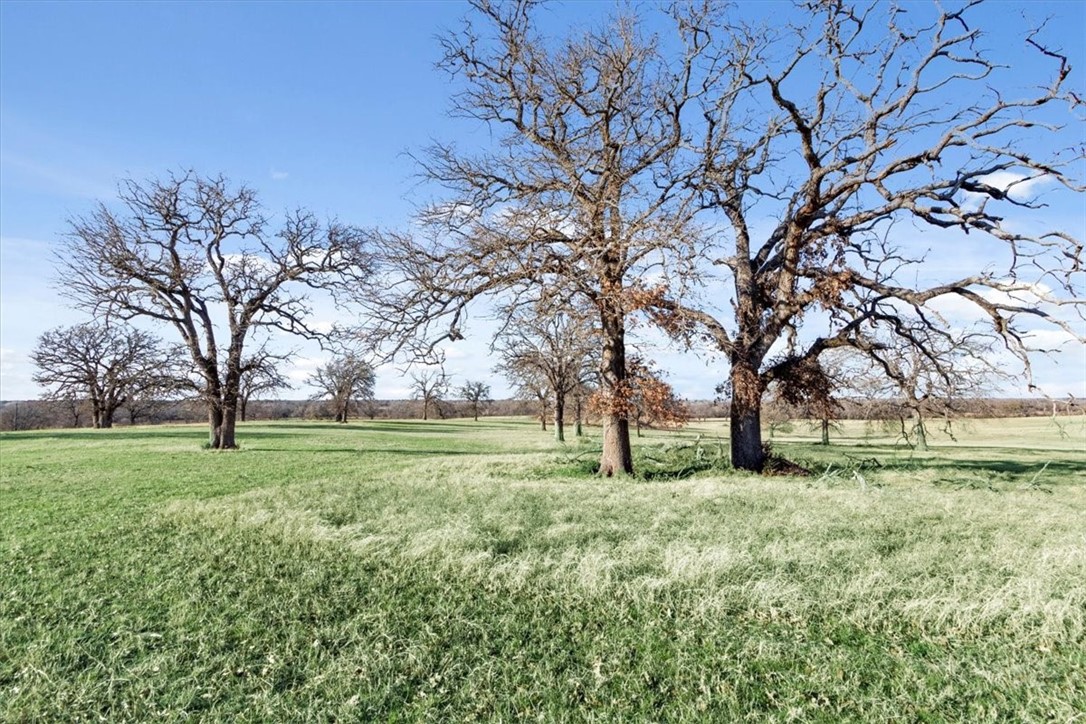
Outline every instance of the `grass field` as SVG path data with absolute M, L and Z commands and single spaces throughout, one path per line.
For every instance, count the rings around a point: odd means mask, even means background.
M 894 444 L 892 435 L 851 422 L 827 450 L 803 424 L 775 439 L 776 450 L 815 471 L 811 478 L 760 478 L 722 469 L 720 423 L 698 423 L 679 433 L 652 433 L 638 442 L 639 479 L 615 481 L 592 478 L 593 441 L 560 446 L 530 423 L 510 420 L 243 425 L 238 453 L 204 452 L 201 426 L 3 434 L 0 438 L 0 720 L 417 721 L 517 720 L 752 721 L 1086 721 L 1086 427 L 1081 417 L 1058 429 L 1049 419 L 974 421 L 920 454 Z

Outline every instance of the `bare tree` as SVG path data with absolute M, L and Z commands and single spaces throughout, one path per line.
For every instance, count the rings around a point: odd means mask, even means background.
M 559 42 L 548 42 L 533 26 L 535 2 L 501 3 L 477 0 L 462 31 L 442 38 L 443 66 L 462 86 L 453 101 L 453 114 L 487 123 L 501 136 L 495 150 L 472 155 L 446 144 L 436 144 L 418 159 L 424 176 L 446 187 L 450 196 L 423 212 L 426 235 L 385 234 L 383 244 L 392 286 L 378 302 L 382 333 L 399 350 L 415 343 L 414 353 L 431 351 L 439 342 L 460 338 L 468 305 L 480 296 L 504 293 L 532 298 L 553 293 L 577 297 L 592 309 L 597 320 L 601 393 L 606 405 L 600 471 L 603 476 L 633 472 L 626 404 L 619 398 L 627 375 L 626 339 L 628 315 L 637 309 L 642 278 L 693 263 L 694 256 L 683 233 L 682 179 L 667 172 L 686 141 L 681 119 L 693 99 L 706 91 L 710 80 L 698 65 L 710 39 L 699 26 L 708 11 L 683 7 L 683 17 L 674 17 L 679 54 L 672 58 L 657 41 L 643 34 L 633 13 Z
M 480 413 L 484 408 L 492 402 L 490 395 L 491 393 L 490 386 L 480 381 L 468 381 L 457 390 L 460 398 L 468 402 L 473 414 L 473 420 L 478 421 Z
M 411 376 L 412 399 L 422 401 L 423 420 L 429 420 L 429 412 L 432 407 L 439 417 L 444 417 L 440 403 L 448 392 L 449 382 L 448 375 L 441 369 L 418 371 Z
M 268 222 L 251 188 L 231 186 L 223 177 L 205 178 L 190 173 L 141 183 L 128 179 L 119 187 L 120 213 L 102 204 L 89 216 L 70 220 L 71 232 L 58 258 L 63 291 L 83 307 L 116 319 L 146 318 L 169 324 L 177 331 L 199 376 L 201 396 L 207 407 L 211 448 L 236 448 L 235 429 L 246 349 L 255 334 L 279 331 L 319 340 L 324 335 L 309 323 L 308 291 L 316 287 L 347 292 L 365 279 L 369 269 L 362 231 L 333 222 L 323 226 L 309 212 L 291 212 L 276 237 L 268 233 Z
M 993 383 L 1007 375 L 998 365 L 994 337 L 967 332 L 961 332 L 950 336 L 939 335 L 933 339 L 923 339 L 919 345 L 890 339 L 864 360 L 865 364 L 851 366 L 849 386 L 870 398 L 893 403 L 902 440 L 922 451 L 928 450 L 928 434 L 931 417 L 942 417 L 944 431 L 951 434 L 953 418 L 976 404 L 976 400 L 989 394 Z
M 598 340 L 596 331 L 585 317 L 566 305 L 553 303 L 536 305 L 509 312 L 507 323 L 493 346 L 501 358 L 497 370 L 519 383 L 531 380 L 533 389 L 541 380 L 549 390 L 556 440 L 565 441 L 565 408 L 568 397 L 575 393 L 586 375 L 586 368 L 598 365 Z
M 46 398 L 67 401 L 78 426 L 81 400 L 88 402 L 94 428 L 112 428 L 116 411 L 131 399 L 169 386 L 162 379 L 170 368 L 162 362 L 166 355 L 159 339 L 145 332 L 125 326 L 91 322 L 68 327 L 59 327 L 41 334 L 31 358 L 38 369 L 33 380 L 47 389 Z
M 1081 326 L 1057 308 L 1082 317 L 1083 244 L 1061 228 L 1046 228 L 1043 217 L 1021 222 L 1023 215 L 1044 207 L 1038 188 L 1050 195 L 1082 193 L 1068 169 L 1081 162 L 1080 131 L 1064 134 L 1061 122 L 1082 125 L 1067 109 L 1082 103 L 1066 86 L 1070 67 L 1062 54 L 1045 46 L 1038 32 L 1024 36 L 1022 47 L 987 48 L 979 2 L 937 5 L 834 2 L 810 3 L 811 19 L 800 28 L 769 28 L 732 21 L 723 33 L 711 29 L 716 67 L 724 71 L 711 96 L 699 99 L 706 123 L 690 132 L 700 161 L 688 181 L 708 215 L 702 223 L 726 229 L 706 250 L 720 278 L 704 282 L 731 305 L 724 309 L 681 299 L 675 289 L 658 289 L 658 321 L 679 334 L 708 335 L 730 363 L 732 460 L 735 467 L 760 471 L 765 460 L 759 425 L 763 393 L 774 382 L 800 376 L 818 385 L 815 362 L 827 350 L 846 346 L 875 354 L 894 337 L 931 362 L 948 347 L 934 343 L 952 336 L 938 306 L 949 298 L 977 311 L 1029 371 L 1030 329 L 1043 322 L 1061 327 L 1070 338 L 1084 339 Z M 973 255 L 991 260 L 982 268 L 930 263 L 928 249 L 969 243 Z M 1012 70 L 1005 62 L 1027 52 L 1051 66 L 1049 77 Z
M 252 399 L 256 399 L 265 394 L 278 390 L 292 389 L 292 385 L 288 381 L 280 372 L 277 365 L 284 361 L 284 356 L 271 354 L 262 349 L 259 354 L 250 356 L 243 360 L 241 378 L 239 389 L 239 411 L 240 421 L 245 422 L 247 418 L 248 403 Z
M 553 394 L 549 383 L 538 368 L 530 366 L 519 366 L 499 365 L 495 370 L 504 375 L 514 387 L 514 398 L 533 402 L 536 406 L 536 418 L 540 423 L 540 428 L 543 432 L 547 432 L 547 422 L 553 408 Z
M 334 408 L 336 422 L 347 423 L 352 400 L 372 400 L 374 396 L 375 374 L 372 365 L 354 354 L 347 354 L 332 360 L 317 370 L 307 381 L 321 391 L 312 399 L 331 398 Z

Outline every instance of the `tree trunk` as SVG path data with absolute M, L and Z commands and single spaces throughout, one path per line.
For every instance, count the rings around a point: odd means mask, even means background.
M 829 419 L 824 416 L 821 420 L 821 444 L 825 446 L 829 446 L 830 442 L 829 437 Z
M 215 402 L 209 405 L 208 413 L 209 421 L 209 447 L 213 449 L 219 449 L 222 447 L 221 442 L 221 436 L 223 417 L 221 406 Z
M 234 449 L 237 447 L 235 434 L 236 420 L 237 415 L 236 406 L 226 405 L 223 410 L 219 432 L 219 449 Z
M 604 423 L 603 446 L 599 474 L 609 477 L 619 475 L 632 474 L 633 468 L 628 419 L 613 414 L 608 416 Z
M 732 396 L 730 408 L 730 443 L 732 464 L 734 468 L 756 472 L 762 472 L 765 462 L 765 452 L 762 445 L 761 424 L 760 418 L 762 398 L 762 386 L 755 367 L 748 363 L 733 359 L 731 372 Z
M 240 399 L 240 422 L 246 422 L 247 418 L 247 409 L 248 395 L 243 395 Z
M 428 421 L 428 413 L 429 403 L 424 397 L 423 402 L 423 418 L 422 416 L 423 421 Z
M 917 442 L 916 448 L 921 451 L 928 451 L 929 447 L 926 432 L 926 428 L 924 420 L 921 414 L 917 413 L 916 416 L 914 430 Z
M 605 477 L 633 474 L 632 452 L 626 408 L 627 381 L 624 334 L 624 320 L 622 311 L 606 308 L 601 310 L 601 327 L 603 348 L 601 358 L 601 380 L 604 393 L 611 398 L 612 409 L 607 414 L 604 421 L 603 448 L 598 472 Z
M 554 416 L 555 436 L 557 441 L 561 442 L 565 442 L 564 427 L 564 397 L 561 393 L 555 395 L 555 409 Z
M 579 438 L 583 436 L 583 429 L 582 418 L 583 414 L 582 409 L 582 399 L 580 393 L 575 395 L 575 436 Z

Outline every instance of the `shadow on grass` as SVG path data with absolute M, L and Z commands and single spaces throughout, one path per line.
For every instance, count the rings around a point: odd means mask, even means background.
M 266 424 L 277 429 L 300 431 L 326 430 L 343 431 L 394 433 L 462 433 L 474 430 L 488 429 L 493 430 L 509 430 L 511 425 L 498 423 L 472 422 L 468 421 L 460 424 L 432 421 L 389 421 L 365 420 L 346 423 L 327 423 L 313 422 L 293 423 L 263 422 L 249 423 L 255 425 Z M 248 433 L 239 428 L 239 439 L 242 435 L 285 434 L 271 431 Z
M 452 456 L 478 456 L 485 453 L 475 450 L 423 449 L 406 450 L 408 449 L 399 449 L 361 447 L 353 448 L 349 447 L 307 448 L 301 449 L 293 447 L 257 447 L 249 446 L 242 449 L 253 452 L 269 452 L 302 454 L 315 453 L 328 454 L 332 453 L 383 454 L 398 456 L 420 456 L 429 457 Z
M 1032 463 L 1004 460 L 967 460 L 938 458 L 924 461 L 923 467 L 935 469 L 945 469 L 966 470 L 976 472 L 986 472 L 1017 476 L 1021 476 L 1035 474 L 1044 469 L 1046 475 L 1086 475 L 1086 462 L 1080 462 L 1064 460 L 1056 460 Z
M 110 428 L 97 430 L 85 430 L 63 429 L 26 432 L 8 432 L 0 433 L 0 439 L 23 440 L 42 440 L 55 439 L 85 441 L 95 440 L 100 441 L 128 440 L 171 439 L 192 440 L 198 445 L 208 439 L 207 429 L 172 430 L 149 428 Z

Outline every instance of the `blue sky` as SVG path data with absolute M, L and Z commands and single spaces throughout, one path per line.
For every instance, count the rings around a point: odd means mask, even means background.
M 0 400 L 37 397 L 28 356 L 38 335 L 47 329 L 84 320 L 55 291 L 50 253 L 71 216 L 87 212 L 96 200 L 110 201 L 120 178 L 142 179 L 183 168 L 224 175 L 254 187 L 271 213 L 300 206 L 359 225 L 404 226 L 415 204 L 426 200 L 427 190 L 418 186 L 405 151 L 420 149 L 432 139 L 487 139 L 487 129 L 446 117 L 450 81 L 432 67 L 439 54 L 435 35 L 455 26 L 467 8 L 458 2 L 146 2 L 26 2 L 2 0 L 0 8 Z M 1033 18 L 1053 15 L 1050 35 L 1075 55 L 1076 66 L 1086 69 L 1082 48 L 1086 22 L 1086 2 L 997 4 L 988 9 L 994 32 L 1020 24 L 1023 11 Z M 665 342 L 648 339 L 647 352 L 672 372 L 670 380 L 682 395 L 707 398 L 724 373 L 715 361 L 667 350 Z M 484 328 L 450 355 L 448 368 L 457 381 L 491 377 Z M 1052 390 L 1086 395 L 1086 359 L 1080 345 L 1038 371 L 1053 381 Z M 548 10 L 554 23 L 565 26 L 613 7 L 605 3 L 563 3 Z M 405 395 L 402 375 L 384 369 L 378 380 L 378 396 Z M 1059 210 L 1083 237 L 1086 214 L 1081 204 Z M 304 348 L 294 377 L 302 380 L 321 354 Z M 764 3 L 745 7 L 750 13 L 787 15 L 787 5 Z M 498 396 L 508 392 L 502 380 L 490 379 Z M 290 395 L 308 395 L 303 387 Z

